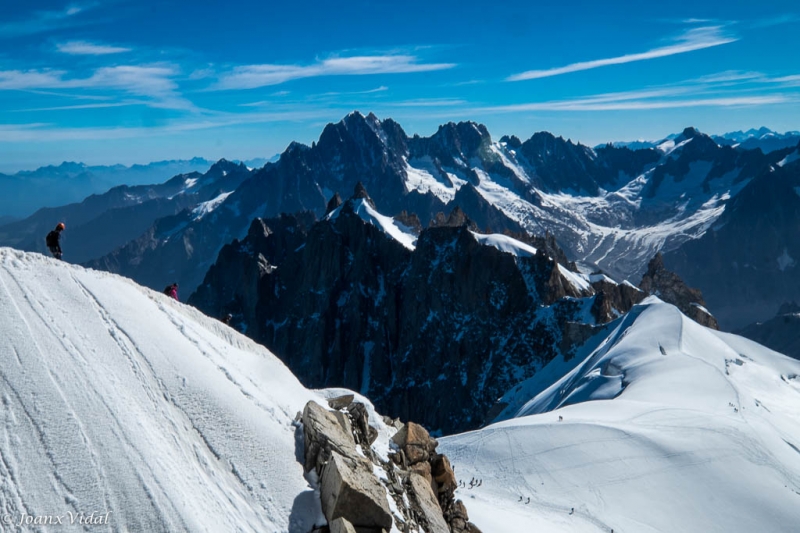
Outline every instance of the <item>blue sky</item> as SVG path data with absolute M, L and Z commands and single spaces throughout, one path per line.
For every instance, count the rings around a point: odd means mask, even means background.
M 674 1 L 668 2 L 514 2 L 426 1 L 286 2 L 226 0 L 102 0 L 75 2 L 29 0 L 5 4 L 0 31 L 0 171 L 6 172 L 69 160 L 93 164 L 142 162 L 203 156 L 211 159 L 268 157 L 283 150 L 290 141 L 312 142 L 324 126 L 354 109 L 396 119 L 409 134 L 430 135 L 444 121 L 473 120 L 486 124 L 495 137 L 510 133 L 525 138 L 542 129 L 592 145 L 609 140 L 656 139 L 691 125 L 712 134 L 764 125 L 779 131 L 800 130 L 800 9 L 795 1 L 746 2 Z

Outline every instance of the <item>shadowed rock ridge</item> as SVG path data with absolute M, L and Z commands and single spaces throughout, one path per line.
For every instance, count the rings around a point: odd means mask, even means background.
M 494 402 L 510 387 L 530 376 L 559 353 L 569 353 L 592 332 L 592 325 L 612 319 L 629 308 L 614 308 L 619 303 L 633 301 L 622 296 L 626 287 L 609 283 L 602 291 L 608 294 L 605 315 L 590 312 L 597 296 L 588 283 L 579 287 L 567 277 L 569 269 L 552 258 L 563 254 L 551 237 L 527 239 L 537 252 L 514 255 L 480 243 L 467 218 L 457 210 L 442 219 L 442 224 L 422 229 L 412 251 L 358 214 L 360 202 L 369 201 L 362 187 L 326 219 L 308 224 L 309 215 L 254 221 L 247 239 L 227 245 L 190 302 L 213 317 L 233 313 L 235 325 L 283 359 L 307 387 L 346 387 L 369 396 L 379 409 L 393 416 L 419 421 L 437 432 L 452 432 L 476 427 L 485 421 Z M 573 326 L 566 335 L 566 323 L 587 323 L 589 329 L 577 334 Z

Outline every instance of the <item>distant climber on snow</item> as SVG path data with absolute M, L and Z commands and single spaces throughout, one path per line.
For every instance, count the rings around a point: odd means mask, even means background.
M 56 259 L 62 259 L 62 250 L 60 244 L 60 239 L 61 233 L 65 228 L 65 224 L 61 222 L 57 224 L 54 230 L 48 233 L 46 237 L 46 244 L 48 248 L 52 254 Z
M 164 289 L 164 293 L 169 296 L 173 298 L 177 301 L 179 301 L 178 294 L 178 284 L 176 283 L 172 283 L 172 284 L 168 286 Z

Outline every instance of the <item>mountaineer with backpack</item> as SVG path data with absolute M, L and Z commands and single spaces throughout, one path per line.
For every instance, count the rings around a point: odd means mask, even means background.
M 167 286 L 164 290 L 163 293 L 173 298 L 177 301 L 179 301 L 177 289 L 178 289 L 178 287 L 177 283 L 171 283 L 173 284 Z
M 65 224 L 61 222 L 57 224 L 54 230 L 48 233 L 46 237 L 46 244 L 48 248 L 52 254 L 56 259 L 62 259 L 62 250 L 60 244 L 60 239 L 61 233 L 65 228 Z

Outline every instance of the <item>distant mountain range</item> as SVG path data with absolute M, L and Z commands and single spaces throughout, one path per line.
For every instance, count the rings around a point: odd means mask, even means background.
M 334 192 L 351 190 L 359 180 L 365 185 L 380 212 L 390 216 L 414 212 L 424 227 L 440 212 L 450 212 L 458 205 L 481 230 L 553 234 L 568 257 L 604 271 L 616 279 L 638 282 L 655 253 L 665 251 L 665 264 L 683 276 L 680 265 L 667 253 L 705 234 L 725 211 L 728 203 L 757 177 L 779 168 L 778 174 L 795 172 L 794 148 L 767 153 L 721 145 L 692 127 L 655 148 L 636 150 L 605 145 L 596 150 L 541 131 L 524 142 L 512 136 L 493 141 L 486 127 L 470 122 L 444 124 L 432 137 L 407 136 L 396 122 L 354 112 L 336 124 L 329 124 L 311 147 L 293 142 L 275 163 L 257 171 L 204 218 L 195 220 L 190 217 L 162 221 L 133 242 L 90 265 L 119 272 L 156 288 L 175 276 L 190 291 L 199 285 L 216 255 L 228 241 L 244 238 L 253 218 L 306 211 L 322 216 Z M 769 303 L 769 312 L 761 308 L 726 314 L 725 293 L 703 283 L 721 284 L 722 278 L 708 280 L 687 276 L 690 284 L 703 290 L 722 327 L 736 327 L 773 314 L 782 301 Z M 756 180 L 751 188 L 760 189 L 766 178 Z
M 90 166 L 83 163 L 64 162 L 56 166 L 50 165 L 31 171 L 21 171 L 11 175 L 0 174 L 0 225 L 29 215 L 43 207 L 57 207 L 80 201 L 93 194 L 103 193 L 115 186 L 122 185 L 135 186 L 161 183 L 176 175 L 194 172 L 205 173 L 214 163 L 200 157 L 189 160 L 172 160 L 155 162 L 144 165 L 137 164 L 130 166 L 119 165 L 103 166 Z M 250 168 L 260 168 L 271 159 L 258 158 L 242 162 Z
M 729 132 L 721 135 L 711 135 L 712 139 L 721 146 L 733 146 L 738 148 L 751 150 L 757 148 L 766 153 L 795 146 L 800 142 L 800 131 L 788 131 L 784 133 L 779 133 L 762 126 L 761 128 L 744 131 Z M 674 134 L 657 141 L 649 141 L 643 140 L 611 143 L 617 147 L 626 147 L 634 150 L 650 148 L 669 147 L 671 141 L 681 134 Z
M 335 192 L 346 193 L 362 182 L 380 213 L 406 220 L 413 214 L 422 228 L 458 207 L 483 232 L 554 237 L 568 258 L 588 272 L 603 271 L 617 281 L 629 280 L 637 285 L 655 254 L 662 251 L 664 264 L 704 293 L 708 307 L 725 330 L 770 318 L 785 300 L 800 299 L 800 285 L 795 264 L 800 252 L 791 234 L 800 217 L 798 145 L 769 152 L 723 144 L 691 127 L 658 143 L 656 147 L 633 149 L 608 144 L 593 149 L 541 131 L 524 141 L 509 135 L 494 141 L 485 126 L 470 122 L 444 124 L 431 137 L 408 136 L 396 122 L 354 112 L 335 124 L 328 124 L 311 147 L 293 142 L 275 162 L 253 171 L 243 169 L 229 187 L 207 189 L 208 195 L 192 196 L 150 192 L 161 199 L 147 208 L 130 206 L 133 221 L 111 239 L 93 239 L 94 229 L 72 244 L 73 260 L 126 275 L 154 289 L 178 280 L 185 295 L 198 287 L 225 244 L 245 237 L 254 219 L 308 211 L 321 218 Z M 56 213 L 44 213 L 27 245 L 11 233 L 23 234 L 33 221 L 20 221 L 0 237 L 0 243 L 40 250 L 43 231 L 55 223 Z M 84 212 L 94 200 L 70 215 L 107 228 L 100 213 Z M 764 138 L 768 133 L 756 130 L 730 136 Z M 104 245 L 83 245 L 93 240 Z
M 210 202 L 232 192 L 252 172 L 243 164 L 237 164 L 223 159 L 216 163 L 203 174 L 196 172 L 177 175 L 165 183 L 153 185 L 117 186 L 102 194 L 92 195 L 79 203 L 53 208 L 43 208 L 25 219 L 0 226 L 0 244 L 20 249 L 47 253 L 43 237 L 59 222 L 63 222 L 68 226 L 62 238 L 62 245 L 65 251 L 64 260 L 78 263 L 102 256 L 138 237 L 160 219 L 172 217 L 184 212 L 187 217 L 198 216 L 191 211 L 202 212 L 204 202 Z

